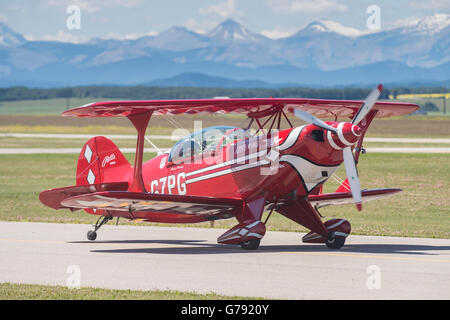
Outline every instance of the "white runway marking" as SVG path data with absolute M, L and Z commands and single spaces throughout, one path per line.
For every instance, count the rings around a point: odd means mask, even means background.
M 125 139 L 136 140 L 137 135 L 125 135 L 113 134 L 115 135 L 103 134 L 59 134 L 37 133 L 0 133 L 0 137 L 28 138 L 35 138 L 58 139 L 85 139 L 87 140 L 95 136 L 104 136 L 111 140 L 116 139 Z M 160 135 L 147 135 L 148 138 L 158 140 L 178 140 L 182 138 L 182 136 Z
M 373 147 L 374 148 L 370 147 L 366 148 L 367 153 L 408 153 L 412 154 L 417 153 L 443 153 L 447 154 L 450 153 L 450 147 L 448 148 L 439 148 L 441 147 L 433 148 L 423 148 L 417 147 L 419 148 L 411 147 Z
M 0 148 L 0 154 L 79 154 L 82 148 Z M 121 152 L 126 153 L 135 153 L 137 149 L 133 148 L 120 148 Z M 143 152 L 150 153 L 155 153 L 158 151 L 153 148 L 145 148 Z M 165 152 L 171 149 L 163 148 L 160 151 Z
M 447 154 L 450 153 L 450 147 L 370 147 L 366 148 L 367 152 L 376 153 L 443 153 Z M 79 154 L 81 147 L 79 148 L 0 148 L 0 154 Z M 0 133 L 0 137 L 29 138 L 52 139 L 91 139 L 96 134 L 58 134 L 36 133 Z M 439 144 L 450 144 L 450 139 L 440 138 L 386 138 L 368 137 L 363 141 L 368 142 L 402 143 Z M 149 135 L 148 138 L 156 140 L 170 140 L 175 141 L 181 138 L 180 136 L 160 135 Z M 117 139 L 124 139 L 135 140 L 137 135 L 103 135 L 112 140 Z M 134 153 L 136 148 L 122 148 L 121 151 L 125 153 Z M 146 148 L 144 152 L 156 153 L 158 150 L 154 148 Z M 171 148 L 162 148 L 161 152 L 167 152 Z
M 364 142 L 376 142 L 397 143 L 422 143 L 420 144 L 434 143 L 432 144 L 441 143 L 450 144 L 450 139 L 444 138 L 388 138 L 370 137 L 366 137 L 365 139 L 364 137 Z
M 82 148 L 0 148 L 0 154 L 79 154 Z M 368 153 L 439 153 L 446 154 L 450 153 L 450 148 L 391 148 L 378 148 L 366 148 Z M 120 148 L 121 152 L 126 153 L 135 153 L 136 149 L 134 148 Z M 154 148 L 145 148 L 143 152 L 152 153 L 157 153 L 158 150 Z M 161 152 L 166 152 L 170 150 L 169 148 L 160 148 Z

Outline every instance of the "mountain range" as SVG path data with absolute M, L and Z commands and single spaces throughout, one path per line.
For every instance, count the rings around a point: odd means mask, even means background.
M 377 32 L 365 32 L 328 20 L 319 20 L 311 23 L 289 37 L 274 39 L 252 32 L 233 20 L 226 20 L 206 34 L 200 34 L 183 27 L 173 27 L 161 33 L 132 40 L 124 40 L 96 38 L 84 43 L 72 43 L 52 41 L 30 41 L 4 24 L 0 22 L 0 86 L 60 87 L 70 85 L 127 85 L 237 87 L 324 86 L 370 85 L 377 82 L 402 84 L 407 83 L 448 83 L 450 76 L 450 14 L 436 14 L 418 19 L 410 19 Z

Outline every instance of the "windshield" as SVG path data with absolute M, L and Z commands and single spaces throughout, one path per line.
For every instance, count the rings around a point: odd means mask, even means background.
M 240 140 L 246 137 L 246 133 L 244 129 L 231 126 L 213 126 L 195 132 L 179 140 L 170 151 L 169 162 L 177 162 L 187 157 L 194 157 L 200 154 L 207 152 L 211 153 L 227 145 L 232 142 Z

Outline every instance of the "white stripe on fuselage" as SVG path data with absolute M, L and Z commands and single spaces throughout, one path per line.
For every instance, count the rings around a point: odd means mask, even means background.
M 287 162 L 300 174 L 303 179 L 308 192 L 312 190 L 316 185 L 326 180 L 336 171 L 339 166 L 326 167 L 314 164 L 296 155 L 284 155 L 280 157 L 280 162 Z M 327 172 L 326 176 L 321 175 L 323 171 Z
M 269 164 L 269 160 L 261 160 L 256 162 L 255 162 L 238 166 L 231 168 L 218 171 L 213 173 L 207 174 L 197 177 L 186 180 L 186 184 L 188 184 L 213 178 L 224 175 L 244 170 L 264 165 Z
M 279 144 L 279 150 L 283 151 L 293 146 L 296 142 L 302 130 L 306 125 L 303 126 L 294 128 L 288 135 L 288 136 L 280 146 Z
M 243 163 L 249 160 L 266 155 L 267 150 L 262 150 L 262 151 L 244 156 L 239 158 L 230 160 L 214 165 L 210 166 L 197 170 L 186 173 L 186 177 L 189 177 L 195 175 L 222 168 L 231 165 L 236 164 Z

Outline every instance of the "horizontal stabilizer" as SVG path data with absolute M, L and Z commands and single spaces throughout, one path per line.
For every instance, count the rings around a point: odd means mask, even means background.
M 318 208 L 327 206 L 332 205 L 337 205 L 354 203 L 351 192 L 340 192 L 336 193 L 332 193 L 316 195 L 309 195 L 308 200 L 314 207 Z M 363 190 L 361 196 L 362 194 L 362 201 L 364 202 L 388 197 L 393 195 L 401 191 L 401 189 L 376 189 L 372 190 Z
M 87 185 L 72 186 L 52 189 L 41 192 L 39 196 L 40 201 L 47 206 L 54 209 L 62 209 L 71 208 L 60 204 L 64 200 L 76 196 L 104 191 L 126 191 L 128 188 L 128 182 L 115 182 L 111 183 L 101 183 L 97 184 Z

